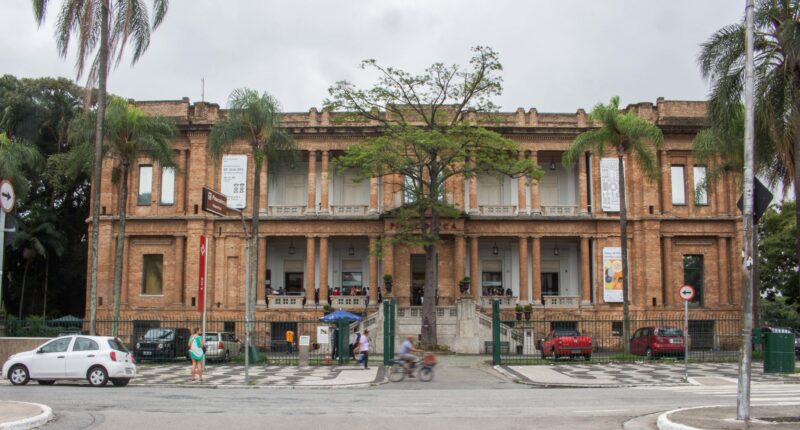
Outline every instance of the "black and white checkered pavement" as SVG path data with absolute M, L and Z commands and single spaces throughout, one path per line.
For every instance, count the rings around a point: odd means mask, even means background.
M 258 386 L 342 386 L 372 383 L 377 377 L 377 365 L 366 370 L 355 367 L 297 366 L 268 366 L 258 365 L 249 367 L 249 381 L 251 385 Z M 183 364 L 169 364 L 165 365 L 141 365 L 137 367 L 137 376 L 130 384 L 137 385 L 181 385 L 192 384 L 190 366 Z M 204 372 L 204 384 L 218 386 L 241 386 L 245 384 L 244 365 L 221 365 L 219 366 L 207 366 Z

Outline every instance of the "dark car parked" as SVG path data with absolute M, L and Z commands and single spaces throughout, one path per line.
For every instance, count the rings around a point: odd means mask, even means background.
M 190 330 L 183 328 L 151 328 L 136 342 L 134 350 L 134 356 L 137 361 L 146 360 L 171 360 L 177 358 L 188 357 L 188 343 L 190 336 Z

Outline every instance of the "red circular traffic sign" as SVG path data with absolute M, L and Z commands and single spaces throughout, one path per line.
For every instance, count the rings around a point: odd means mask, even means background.
M 695 290 L 692 286 L 688 285 L 684 285 L 680 288 L 679 293 L 679 295 L 682 299 L 686 301 L 690 301 L 694 298 L 695 294 Z

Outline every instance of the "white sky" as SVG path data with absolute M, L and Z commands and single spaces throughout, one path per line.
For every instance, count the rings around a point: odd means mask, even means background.
M 504 94 L 494 100 L 505 111 L 535 107 L 541 112 L 573 112 L 620 95 L 622 105 L 644 101 L 654 102 L 658 96 L 680 100 L 703 100 L 709 87 L 701 78 L 696 60 L 700 44 L 719 28 L 742 19 L 745 0 L 490 0 L 354 0 L 250 1 L 172 0 L 164 25 L 152 34 L 150 49 L 133 68 L 126 59 L 110 75 L 109 88 L 115 94 L 139 100 L 201 99 L 201 77 L 205 77 L 205 100 L 225 105 L 231 89 L 244 86 L 271 93 L 281 101 L 285 111 L 298 112 L 320 107 L 334 81 L 347 79 L 361 87 L 371 86 L 371 77 L 358 67 L 361 59 L 374 58 L 383 64 L 419 74 L 433 62 L 467 64 L 471 45 L 489 45 L 499 52 L 503 66 Z M 63 0 L 51 0 L 46 25 L 37 30 L 29 0 L 0 0 L 0 73 L 23 77 L 62 76 L 74 79 L 74 54 L 63 60 L 56 53 L 53 25 Z

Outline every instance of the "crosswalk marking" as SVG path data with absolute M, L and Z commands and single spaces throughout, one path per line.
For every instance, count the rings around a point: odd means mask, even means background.
M 773 404 L 777 402 L 785 402 L 788 404 L 796 404 L 800 403 L 800 384 L 757 384 L 751 386 L 751 401 L 754 403 L 766 403 Z M 726 399 L 734 399 L 738 396 L 736 384 L 731 385 L 698 386 L 696 385 L 674 386 L 646 387 L 636 387 L 633 389 L 668 391 L 682 393 L 695 394 L 701 396 L 709 396 Z

